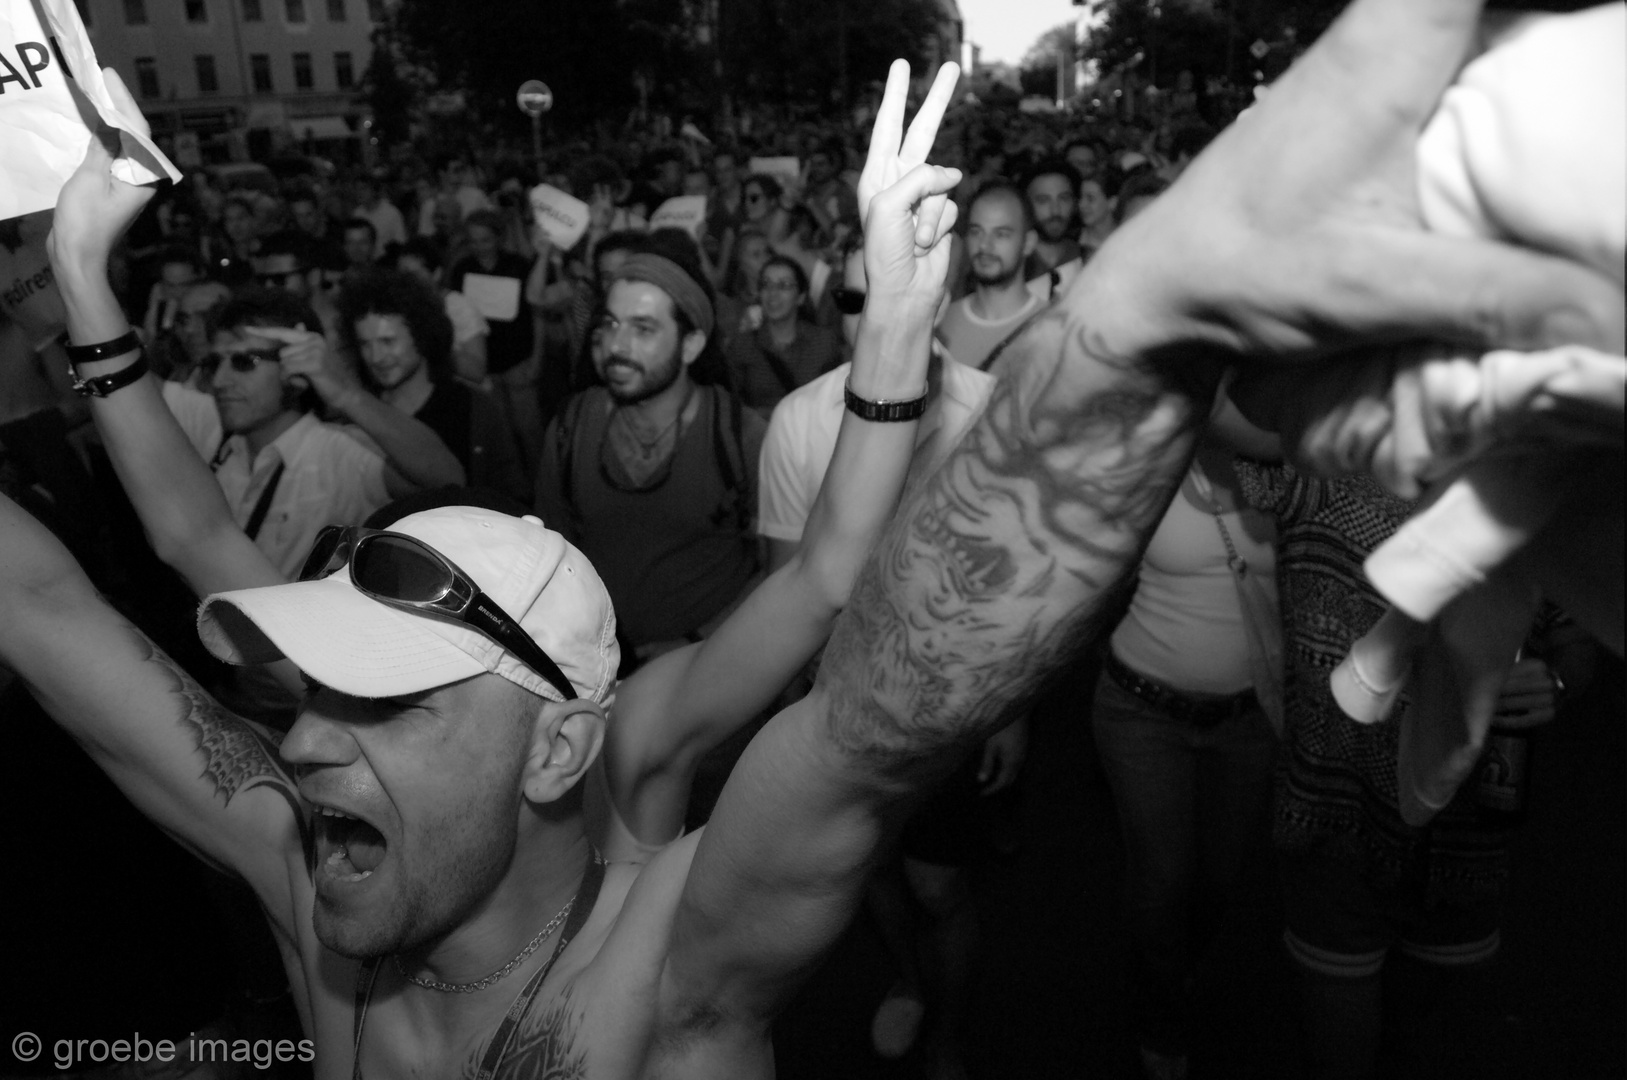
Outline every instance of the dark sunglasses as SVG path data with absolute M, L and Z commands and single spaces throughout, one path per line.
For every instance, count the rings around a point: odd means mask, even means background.
M 408 535 L 354 526 L 329 526 L 320 531 L 299 575 L 300 582 L 325 577 L 348 563 L 351 582 L 358 591 L 377 601 L 402 610 L 443 617 L 468 626 L 498 643 L 554 687 L 567 702 L 579 696 L 560 668 L 506 612 L 481 591 L 472 578 L 432 547 Z
M 280 359 L 280 348 L 265 348 L 223 353 L 210 353 L 199 361 L 199 368 L 211 377 L 222 362 L 227 363 L 234 372 L 245 374 L 253 371 L 262 363 L 275 362 Z
M 861 314 L 864 308 L 866 296 L 865 290 L 855 289 L 844 287 L 833 287 L 830 292 L 834 305 L 842 315 L 856 315 Z

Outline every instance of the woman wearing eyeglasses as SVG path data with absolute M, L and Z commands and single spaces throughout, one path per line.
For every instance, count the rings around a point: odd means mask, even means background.
M 799 263 L 777 254 L 768 259 L 760 272 L 758 291 L 763 315 L 761 324 L 754 332 L 737 334 L 729 344 L 726 357 L 734 384 L 744 403 L 758 411 L 766 420 L 776 404 L 787 394 L 843 362 L 841 338 L 829 328 L 815 324 L 808 317 L 808 281 Z

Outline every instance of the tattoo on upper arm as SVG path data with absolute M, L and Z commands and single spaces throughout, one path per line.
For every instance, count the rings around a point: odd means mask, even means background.
M 177 721 L 191 734 L 204 767 L 200 779 L 209 781 L 225 806 L 239 793 L 265 787 L 285 799 L 299 828 L 302 847 L 309 863 L 315 848 L 309 822 L 291 779 L 280 765 L 276 736 L 223 709 L 191 676 L 145 636 L 138 635 L 148 651 L 145 659 L 166 671 L 173 680 L 172 692 L 181 705 Z
M 571 995 L 568 987 L 543 1010 L 531 1012 L 521 1019 L 498 1071 L 498 1076 L 510 1080 L 585 1080 L 587 1073 L 586 1051 L 574 1046 L 582 1017 L 572 1010 Z M 484 1042 L 464 1064 L 463 1077 L 477 1077 L 481 1059 L 487 1050 Z
M 830 731 L 838 746 L 880 764 L 908 765 L 939 747 L 989 735 L 1087 641 L 1099 635 L 1181 477 L 1213 387 L 1213 363 L 1190 356 L 1176 363 L 1114 356 L 1071 309 L 1057 308 L 1031 323 L 1005 352 L 1008 369 L 983 414 L 954 455 L 914 490 L 858 582 L 826 653 Z

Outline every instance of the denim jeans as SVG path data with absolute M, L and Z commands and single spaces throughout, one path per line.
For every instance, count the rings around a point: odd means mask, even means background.
M 1189 987 L 1196 964 L 1212 937 L 1245 857 L 1264 835 L 1276 741 L 1265 714 L 1255 706 L 1211 728 L 1171 717 L 1120 687 L 1105 672 L 1097 683 L 1092 716 L 1093 735 L 1118 814 L 1126 851 L 1126 908 L 1131 931 L 1134 1006 L 1141 1045 L 1168 1053 L 1186 1053 L 1191 1014 Z

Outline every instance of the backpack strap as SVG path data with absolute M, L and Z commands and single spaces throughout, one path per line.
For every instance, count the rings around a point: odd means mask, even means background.
M 723 477 L 726 490 L 733 501 L 737 530 L 746 535 L 751 521 L 751 509 L 747 504 L 749 472 L 745 460 L 743 440 L 743 406 L 738 396 L 721 386 L 713 386 L 713 432 L 714 452 L 720 473 Z M 723 413 L 726 406 L 728 413 L 728 432 L 724 430 Z
M 574 453 L 578 426 L 589 395 L 586 390 L 571 396 L 556 422 L 555 437 L 555 455 L 559 466 L 561 496 L 573 517 L 580 518 L 574 496 Z

